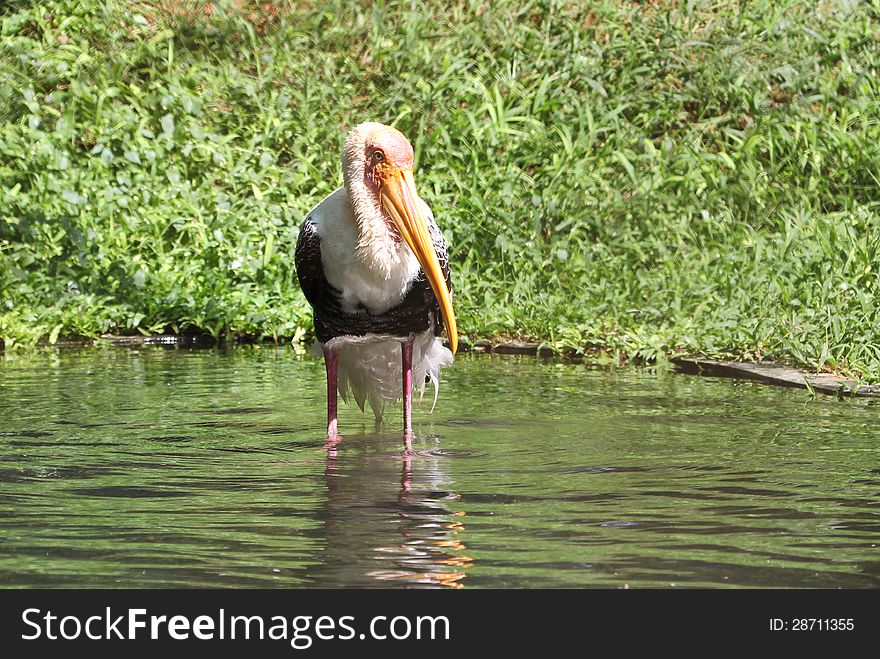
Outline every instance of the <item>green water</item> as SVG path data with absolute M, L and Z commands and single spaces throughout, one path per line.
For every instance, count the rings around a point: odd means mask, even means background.
M 880 404 L 866 401 L 809 400 L 804 392 L 651 370 L 599 369 L 519 358 L 463 356 L 445 373 L 439 403 L 431 415 L 429 397 L 415 408 L 415 456 L 403 458 L 398 406 L 388 409 L 384 428 L 375 432 L 371 417 L 343 405 L 339 422 L 345 440 L 334 453 L 323 446 L 324 378 L 322 362 L 296 356 L 291 349 L 245 348 L 224 351 L 147 348 L 73 351 L 0 359 L 0 586 L 171 587 L 209 586 L 666 587 L 675 586 L 880 587 Z

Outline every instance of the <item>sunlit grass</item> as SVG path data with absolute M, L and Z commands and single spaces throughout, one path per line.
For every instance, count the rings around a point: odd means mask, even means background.
M 396 123 L 416 144 L 418 183 L 453 245 L 455 299 L 463 331 L 473 337 L 511 334 L 579 348 L 599 346 L 618 354 L 648 359 L 681 352 L 752 358 L 768 357 L 880 379 L 880 312 L 877 304 L 880 239 L 880 111 L 877 76 L 880 59 L 880 1 L 816 3 L 798 0 L 741 2 L 452 2 L 274 3 L 270 14 L 256 2 L 206 3 L 48 0 L 4 3 L 0 53 L 0 334 L 8 345 L 71 333 L 205 331 L 218 336 L 306 337 L 311 315 L 296 283 L 292 257 L 299 224 L 309 208 L 340 183 L 338 156 L 346 128 L 367 119 Z

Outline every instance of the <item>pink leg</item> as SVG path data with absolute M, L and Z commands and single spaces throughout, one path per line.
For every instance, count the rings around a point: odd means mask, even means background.
M 404 418 L 404 435 L 407 447 L 409 448 L 412 435 L 412 362 L 413 340 L 402 342 L 402 382 L 403 396 Z
M 401 496 L 404 494 L 412 491 L 412 458 L 411 443 L 407 440 L 407 449 L 404 454 L 403 459 L 403 468 L 401 478 Z
M 327 375 L 327 433 L 328 441 L 337 441 L 341 439 L 338 433 L 337 406 L 337 385 L 338 363 L 338 350 L 324 347 L 324 352 L 325 364 Z

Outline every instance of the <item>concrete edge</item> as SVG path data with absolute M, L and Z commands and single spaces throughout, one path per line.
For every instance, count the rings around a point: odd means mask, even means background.
M 880 397 L 880 386 L 869 386 L 847 378 L 827 373 L 812 373 L 803 370 L 771 363 L 756 364 L 752 363 L 730 362 L 690 357 L 678 357 L 671 360 L 676 367 L 683 372 L 702 375 L 750 379 L 777 386 L 792 387 L 808 389 L 808 385 L 814 390 L 821 393 L 840 397 L 855 396 Z

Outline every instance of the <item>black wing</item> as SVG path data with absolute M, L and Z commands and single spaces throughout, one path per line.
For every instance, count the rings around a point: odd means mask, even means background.
M 451 299 L 452 291 L 451 276 L 449 258 L 446 242 L 441 230 L 431 216 L 427 222 L 429 232 Z M 423 271 L 421 271 L 418 280 L 424 286 L 426 301 L 434 316 L 434 327 L 435 335 L 439 336 L 444 325 L 439 305 Z
M 341 305 L 340 292 L 327 281 L 323 268 L 321 253 L 321 240 L 314 221 L 309 215 L 301 226 L 295 253 L 295 261 L 298 278 L 305 297 L 313 308 L 315 329 L 318 340 L 324 342 L 341 335 L 362 335 L 370 332 L 367 322 L 359 311 L 354 313 L 344 310 Z
M 325 295 L 329 286 L 324 274 L 321 259 L 321 249 L 320 240 L 315 223 L 309 215 L 301 226 L 295 253 L 295 263 L 297 275 L 302 290 L 309 303 L 314 307 L 318 304 L 321 297 Z

